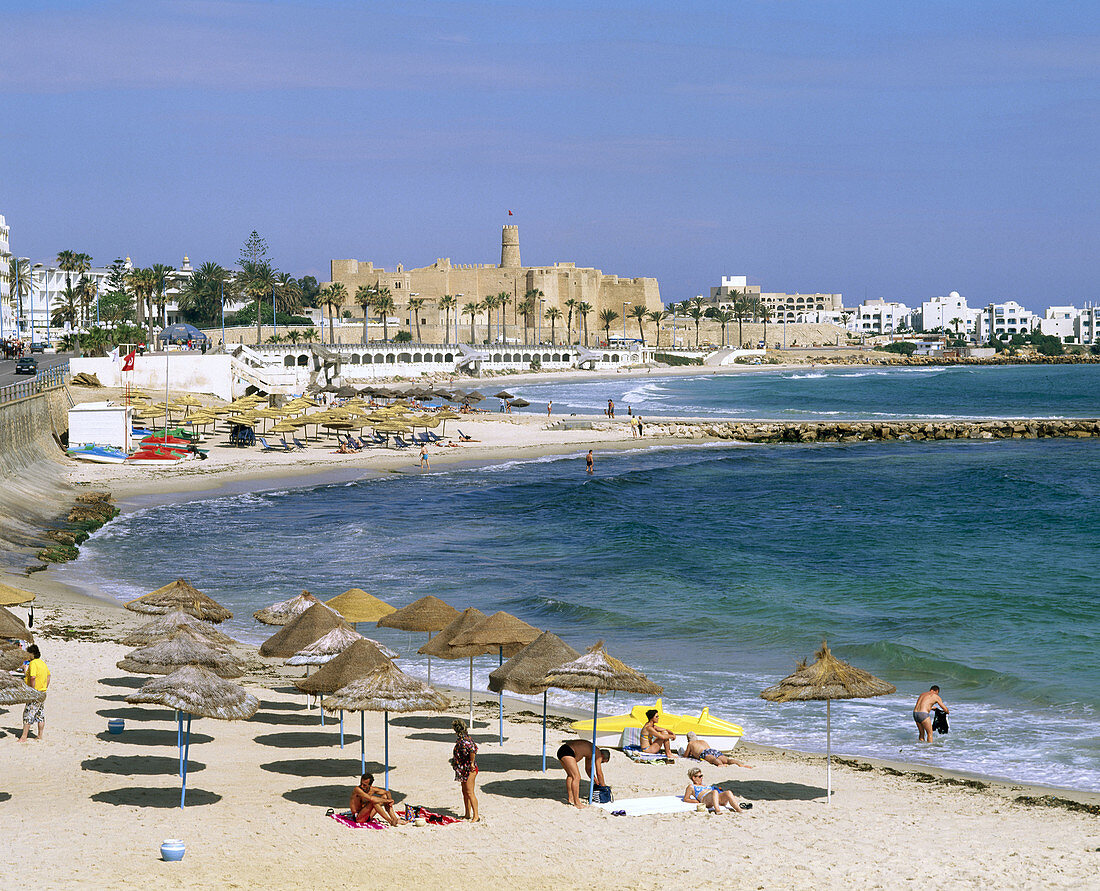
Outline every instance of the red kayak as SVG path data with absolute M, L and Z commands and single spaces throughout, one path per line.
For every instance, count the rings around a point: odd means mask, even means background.
M 151 446 L 153 447 L 143 447 L 129 456 L 128 461 L 175 461 L 182 460 L 187 454 L 186 450 L 181 451 L 170 447 L 159 446 L 161 447 Z
M 141 439 L 140 442 L 143 447 L 150 445 L 157 444 L 179 445 L 185 447 L 190 446 L 193 442 L 190 440 L 170 435 L 166 439 L 163 434 L 158 435 L 150 435 Z

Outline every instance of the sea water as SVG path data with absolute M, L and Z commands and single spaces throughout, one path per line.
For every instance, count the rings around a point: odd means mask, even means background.
M 234 611 L 225 631 L 256 643 L 275 631 L 251 620 L 253 610 L 306 589 L 328 597 L 357 585 L 398 606 L 430 593 L 461 609 L 506 610 L 562 637 L 579 651 L 601 638 L 609 651 L 663 686 L 667 711 L 693 713 L 702 707 L 744 726 L 747 740 L 813 751 L 825 749 L 825 703 L 765 704 L 758 692 L 783 677 L 827 639 L 836 655 L 898 686 L 896 695 L 832 704 L 833 751 L 915 762 L 1079 789 L 1100 790 L 1100 610 L 1096 566 L 1100 524 L 1100 443 L 1085 440 L 683 447 L 597 455 L 594 475 L 585 474 L 583 454 L 421 474 L 416 471 L 354 482 L 156 506 L 124 515 L 92 536 L 74 568 L 122 599 L 137 596 L 181 575 Z M 951 708 L 951 732 L 930 746 L 918 745 L 911 712 L 916 696 L 936 683 Z M 401 652 L 405 669 L 424 676 L 424 661 L 414 653 L 428 635 L 362 628 Z M 468 663 L 433 661 L 432 678 L 466 687 Z M 629 709 L 637 696 L 600 697 L 608 715 Z M 476 660 L 475 686 L 483 691 L 496 656 Z M 560 701 L 583 706 L 588 698 L 559 694 Z

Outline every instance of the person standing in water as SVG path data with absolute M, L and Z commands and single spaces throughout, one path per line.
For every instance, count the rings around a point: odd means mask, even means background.
M 594 461 L 593 450 L 590 449 L 587 454 L 586 459 L 586 470 L 587 474 L 593 474 L 594 470 Z
M 918 728 L 918 741 L 931 742 L 933 738 L 931 711 L 934 706 L 942 709 L 946 714 L 950 711 L 938 693 L 940 688 L 936 685 L 932 685 L 928 691 L 920 695 L 914 707 L 913 718 Z

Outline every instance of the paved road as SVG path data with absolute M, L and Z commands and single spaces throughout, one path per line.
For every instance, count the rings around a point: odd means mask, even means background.
M 0 387 L 13 383 L 30 380 L 31 375 L 14 375 L 15 360 L 6 360 L 0 359 Z M 39 372 L 43 372 L 49 367 L 65 363 L 76 354 L 72 353 L 44 354 L 37 353 L 33 355 L 37 359 Z

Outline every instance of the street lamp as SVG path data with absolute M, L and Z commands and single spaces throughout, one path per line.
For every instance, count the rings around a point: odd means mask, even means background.
M 541 321 L 543 314 L 544 299 L 539 299 L 538 334 L 539 345 L 543 344 L 542 343 L 541 334 Z
M 627 328 L 626 305 L 632 305 L 632 303 L 624 300 L 623 305 L 623 335 L 624 345 L 627 337 Z
M 455 335 L 456 347 L 459 343 L 459 323 L 461 304 L 461 300 L 465 295 L 462 293 L 458 293 L 454 296 L 456 297 L 455 316 Z

